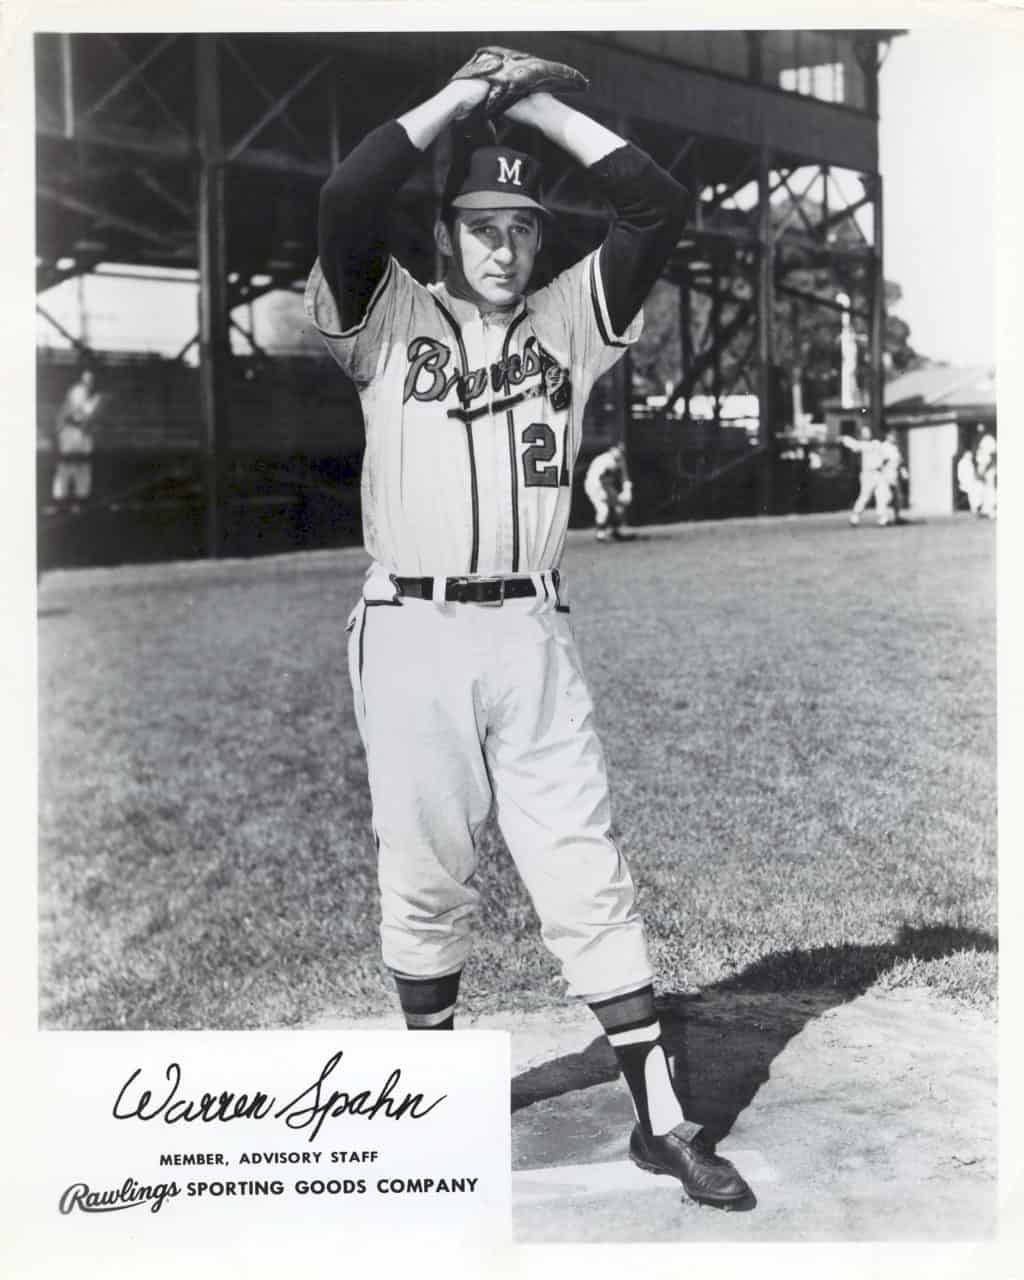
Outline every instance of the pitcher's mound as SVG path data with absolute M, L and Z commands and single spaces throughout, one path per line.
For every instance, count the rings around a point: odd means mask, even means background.
M 847 1001 L 835 991 L 756 995 L 716 994 L 675 1005 L 662 1019 L 689 1117 L 701 1122 L 752 1185 L 757 1202 L 749 1211 L 728 1213 L 697 1206 L 672 1179 L 644 1174 L 629 1162 L 626 1149 L 634 1114 L 610 1051 L 585 1005 L 463 1019 L 459 1025 L 508 1029 L 512 1034 L 513 1204 L 517 1238 L 523 1242 L 765 1241 L 946 1241 L 991 1239 L 996 1229 L 997 1055 L 995 1021 L 923 991 L 869 993 Z M 384 1018 L 357 1025 L 401 1025 L 401 1018 Z

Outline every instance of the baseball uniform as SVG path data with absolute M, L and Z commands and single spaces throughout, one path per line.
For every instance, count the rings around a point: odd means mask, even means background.
M 364 538 L 373 559 L 360 601 L 350 617 L 349 670 L 368 763 L 379 859 L 383 948 L 409 1030 L 451 1030 L 478 894 L 473 884 L 477 834 L 492 808 L 540 916 L 543 939 L 560 962 L 571 993 L 585 998 L 600 1023 L 630 1092 L 636 1120 L 629 1142 L 629 1155 L 642 1169 L 675 1177 L 698 1202 L 729 1208 L 751 1195 L 736 1168 L 695 1139 L 699 1125 L 685 1117 L 670 1074 L 630 872 L 611 839 L 606 768 L 571 628 L 565 581 L 559 575 L 584 407 L 594 381 L 640 333 L 640 306 L 678 238 L 687 204 L 683 190 L 648 158 L 606 128 L 541 91 L 513 104 L 505 118 L 534 127 L 580 162 L 616 214 L 601 246 L 534 293 L 527 292 L 541 238 L 540 169 L 535 157 L 497 145 L 477 147 L 451 168 L 435 242 L 447 261 L 444 284 L 421 286 L 390 256 L 378 230 L 401 182 L 441 129 L 480 105 L 492 72 L 548 83 L 557 67 L 497 46 L 481 49 L 447 87 L 366 139 L 342 164 L 321 192 L 318 261 L 308 282 L 306 310 L 361 396 L 368 435 L 363 477 Z
M 873 438 L 859 440 L 852 437 L 842 436 L 841 441 L 845 446 L 860 455 L 860 483 L 859 492 L 851 513 L 851 522 L 856 523 L 872 497 L 876 497 L 876 505 L 881 513 L 883 508 L 878 500 L 876 492 L 879 487 L 885 460 L 884 441 Z
M 627 469 L 624 451 L 616 446 L 597 455 L 588 466 L 584 482 L 584 491 L 594 508 L 595 522 L 599 537 L 616 534 L 632 499 L 632 485 Z
M 884 439 L 879 452 L 880 462 L 875 489 L 875 501 L 880 523 L 888 523 L 896 515 L 898 488 L 901 470 L 903 465 L 902 455 L 898 446 L 894 440 Z
M 86 500 L 90 495 L 92 486 L 92 464 L 88 457 L 93 451 L 93 436 L 90 428 L 101 399 L 84 380 L 79 380 L 69 388 L 57 416 L 56 426 L 58 458 L 53 478 L 52 493 L 54 501 L 64 501 L 71 498 Z
M 989 432 L 984 432 L 977 443 L 975 453 L 980 495 L 979 514 L 991 518 L 995 517 L 997 498 L 996 456 L 996 438 Z
M 467 956 L 478 893 L 473 883 L 478 833 L 492 808 L 539 915 L 544 941 L 560 962 L 572 994 L 586 996 L 640 987 L 652 977 L 629 870 L 609 834 L 610 812 L 604 759 L 569 620 L 568 586 L 558 571 L 569 520 L 572 469 L 580 446 L 584 406 L 594 382 L 641 333 L 640 305 L 677 237 L 684 209 L 682 189 L 643 153 L 626 144 L 587 171 L 617 213 L 602 246 L 506 311 L 486 314 L 441 284 L 419 284 L 377 238 L 383 212 L 419 156 L 394 121 L 371 134 L 340 166 L 321 196 L 320 254 L 308 281 L 304 305 L 334 358 L 358 388 L 367 427 L 362 482 L 364 541 L 373 562 L 350 622 L 350 677 L 367 757 L 379 862 L 384 960 L 397 973 L 425 978 L 459 972 Z
M 975 514 L 979 511 L 981 500 L 981 486 L 977 472 L 974 455 L 970 449 L 965 449 L 958 461 L 956 470 L 957 486 L 967 499 L 970 511 Z

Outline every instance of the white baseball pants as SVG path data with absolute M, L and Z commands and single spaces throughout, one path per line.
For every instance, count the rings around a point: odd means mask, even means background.
M 881 510 L 881 503 L 878 491 L 881 480 L 880 474 L 876 471 L 866 472 L 862 471 L 860 477 L 860 485 L 858 495 L 853 507 L 853 513 L 858 515 L 862 514 L 872 497 L 876 497 L 876 506 Z
M 73 462 L 58 460 L 54 473 L 52 487 L 52 496 L 55 502 L 74 498 L 85 500 L 90 497 L 92 485 L 92 462 Z
M 538 596 L 487 605 L 400 599 L 385 571 L 374 569 L 350 620 L 349 662 L 357 719 L 367 755 L 381 895 L 383 959 L 390 968 L 412 976 L 439 976 L 460 969 L 467 959 L 479 895 L 472 882 L 477 865 L 476 837 L 493 807 L 509 849 L 540 918 L 543 941 L 558 959 L 572 995 L 594 997 L 648 983 L 653 978 L 629 869 L 609 835 L 610 811 L 605 762 L 568 617 L 547 574 L 534 575 Z

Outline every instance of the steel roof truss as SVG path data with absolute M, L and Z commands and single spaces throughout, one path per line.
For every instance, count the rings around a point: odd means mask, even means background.
M 102 38 L 129 66 L 129 70 L 123 75 L 91 106 L 80 115 L 78 123 L 82 124 L 101 110 L 130 84 L 137 81 L 142 89 L 151 99 L 179 135 L 190 137 L 190 130 L 171 109 L 146 77 L 145 71 L 162 53 L 181 37 L 177 34 L 166 37 L 139 62 L 134 63 L 114 36 L 105 33 Z
M 242 55 L 234 41 L 225 38 L 221 43 L 247 77 L 252 85 L 270 108 L 278 107 L 281 101 L 280 96 L 273 93 L 257 75 L 250 64 Z M 310 146 L 307 138 L 291 119 L 288 111 L 279 111 L 281 124 L 291 134 L 305 154 L 310 157 L 315 157 L 315 150 Z M 262 127 L 266 127 L 275 116 L 265 117 Z
M 263 115 L 229 150 L 226 158 L 229 163 L 238 158 L 265 129 L 268 125 L 279 118 L 285 119 L 287 115 L 287 108 L 298 95 L 331 64 L 332 60 L 329 56 L 321 60 L 311 68 L 281 97 L 274 102 Z M 309 156 L 314 155 L 303 138 L 300 144 Z
M 122 217 L 106 211 L 90 202 L 81 200 L 49 187 L 38 184 L 37 189 L 38 195 L 74 212 L 93 218 L 95 227 L 105 226 L 129 232 L 140 239 L 162 246 L 177 249 L 181 242 L 180 238 L 154 229 L 136 220 Z

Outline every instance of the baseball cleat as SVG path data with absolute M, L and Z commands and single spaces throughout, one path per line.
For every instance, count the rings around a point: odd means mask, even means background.
M 598 530 L 595 534 L 596 540 L 604 542 L 609 541 L 611 537 L 611 535 L 608 530 Z
M 714 1152 L 698 1135 L 691 1140 L 684 1139 L 677 1129 L 663 1135 L 646 1137 L 637 1124 L 631 1135 L 629 1153 L 631 1160 L 644 1171 L 672 1176 L 678 1179 L 689 1197 L 699 1203 L 730 1209 L 752 1197 L 751 1189 L 731 1163 Z
M 859 525 L 860 521 L 859 516 L 855 514 L 851 514 L 849 518 L 849 523 L 854 526 Z

